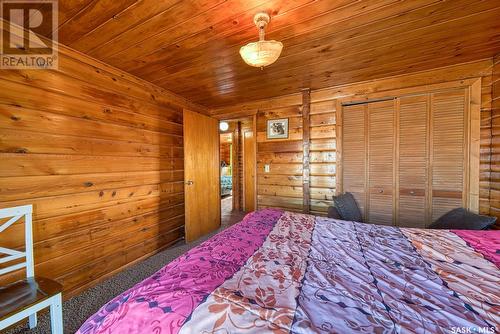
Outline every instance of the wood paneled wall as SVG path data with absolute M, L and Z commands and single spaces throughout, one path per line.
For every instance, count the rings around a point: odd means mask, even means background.
M 500 54 L 494 58 L 494 63 L 491 84 L 491 91 L 492 95 L 491 100 L 491 130 L 490 132 L 491 136 L 490 140 L 491 148 L 491 165 L 490 188 L 490 210 L 491 214 L 500 217 Z M 496 226 L 500 226 L 498 222 Z
M 490 211 L 490 197 L 493 202 L 494 184 L 495 180 L 490 161 L 495 138 L 492 134 L 492 79 L 493 63 L 492 58 L 480 61 L 473 62 L 405 75 L 390 77 L 383 79 L 333 87 L 311 92 L 310 138 L 311 142 L 310 162 L 311 184 L 310 211 L 316 214 L 324 214 L 331 203 L 331 197 L 335 192 L 337 164 L 337 146 L 335 128 L 337 114 L 336 103 L 339 98 L 351 97 L 355 100 L 362 100 L 368 94 L 384 96 L 389 91 L 401 91 L 415 87 L 473 78 L 482 78 L 481 115 L 480 187 L 480 213 L 500 216 L 500 206 L 492 203 Z M 296 211 L 303 211 L 302 168 L 303 164 L 302 112 L 302 94 L 295 93 L 280 97 L 211 110 L 211 114 L 221 119 L 238 117 L 251 114 L 257 114 L 258 145 L 257 149 L 258 169 L 258 207 L 279 207 Z M 265 130 L 267 119 L 289 118 L 289 138 L 285 140 L 267 140 Z M 270 173 L 264 173 L 265 163 L 270 164 Z
M 292 211 L 302 211 L 302 199 L 303 195 L 302 182 L 303 167 L 302 162 L 303 157 L 302 150 L 302 114 L 300 105 L 294 105 L 277 108 L 259 110 L 257 115 L 257 199 L 259 208 L 268 207 L 280 207 Z M 267 139 L 266 131 L 268 119 L 288 118 L 289 135 L 287 139 Z M 265 165 L 269 165 L 269 173 L 264 172 Z
M 303 196 L 303 130 L 302 105 L 292 105 L 290 106 L 261 110 L 257 114 L 258 145 L 257 150 L 258 172 L 258 207 L 279 207 L 294 211 L 304 211 Z M 312 214 L 325 214 L 328 206 L 332 204 L 332 197 L 335 192 L 336 153 L 335 126 L 336 116 L 335 101 L 326 101 L 322 102 L 311 103 L 310 110 L 310 196 L 309 209 Z M 289 139 L 267 139 L 266 133 L 267 121 L 280 118 L 289 118 Z M 264 167 L 267 163 L 271 169 L 269 173 L 264 173 Z
M 92 285 L 115 272 L 174 243 L 184 236 L 183 156 L 183 106 L 200 112 L 204 109 L 169 92 L 61 46 L 60 51 L 59 70 L 0 71 L 0 207 L 34 204 L 34 243 L 36 274 L 55 279 L 63 284 L 66 298 Z M 0 235 L 0 245 L 17 247 L 24 243 L 22 226 L 14 225 Z
M 220 159 L 221 163 L 223 161 L 227 164 L 225 165 L 230 165 L 231 161 L 230 160 L 230 156 L 231 144 L 226 142 L 226 143 L 221 142 L 220 145 Z

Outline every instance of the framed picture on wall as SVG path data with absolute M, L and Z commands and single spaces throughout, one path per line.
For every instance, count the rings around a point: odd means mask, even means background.
M 288 138 L 288 118 L 284 119 L 278 119 L 268 120 L 267 123 L 267 139 L 284 139 Z

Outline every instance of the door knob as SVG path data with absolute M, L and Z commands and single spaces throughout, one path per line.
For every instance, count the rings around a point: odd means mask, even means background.
M 184 183 L 187 185 L 192 185 L 195 183 L 191 180 L 189 180 Z

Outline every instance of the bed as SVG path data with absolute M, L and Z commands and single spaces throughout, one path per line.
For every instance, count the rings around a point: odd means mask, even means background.
M 144 281 L 109 302 L 83 324 L 78 333 L 362 333 L 494 333 L 500 322 L 499 268 L 500 258 L 500 231 L 458 231 L 399 228 L 337 220 L 271 209 L 266 209 L 248 214 L 243 221 L 223 231 L 175 260 Z
M 231 195 L 232 191 L 232 176 L 228 175 L 230 176 L 222 175 L 221 178 L 220 183 L 221 181 L 221 196 Z

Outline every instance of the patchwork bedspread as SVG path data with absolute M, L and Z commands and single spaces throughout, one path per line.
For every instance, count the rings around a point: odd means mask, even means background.
M 500 329 L 500 231 L 457 231 L 399 228 L 336 220 L 269 209 L 250 213 L 242 222 L 224 231 L 170 263 L 152 276 L 111 301 L 83 324 L 78 333 L 355 333 L 493 333 Z

